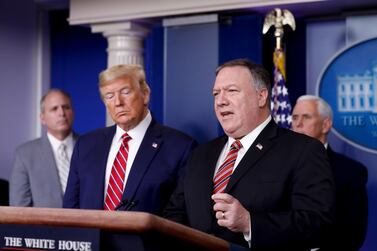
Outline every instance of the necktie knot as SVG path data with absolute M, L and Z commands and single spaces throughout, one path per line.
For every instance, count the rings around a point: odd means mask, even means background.
M 131 136 L 128 135 L 128 133 L 124 133 L 121 138 L 124 145 L 125 144 L 129 142 L 129 140 L 133 139 L 131 137 Z
M 58 148 L 58 152 L 60 156 L 64 159 L 68 159 L 67 152 L 67 150 L 66 152 L 67 148 L 66 144 L 62 143 L 61 143 Z
M 66 145 L 63 143 L 61 143 L 58 148 L 60 152 L 61 151 L 65 151 L 66 149 Z
M 242 146 L 242 145 L 240 141 L 238 140 L 237 140 L 233 142 L 231 146 L 231 149 L 238 150 L 243 147 Z

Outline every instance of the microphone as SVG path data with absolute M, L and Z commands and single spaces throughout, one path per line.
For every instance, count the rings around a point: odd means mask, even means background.
M 114 211 L 119 211 L 120 209 L 121 208 L 127 206 L 128 202 L 128 200 L 126 199 L 122 200 L 114 209 Z
M 130 203 L 125 207 L 125 211 L 129 211 L 130 210 L 138 204 L 138 200 L 134 200 L 136 201 L 131 201 L 131 203 Z

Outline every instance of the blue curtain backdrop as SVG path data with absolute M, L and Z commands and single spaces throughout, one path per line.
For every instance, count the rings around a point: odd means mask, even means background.
M 75 26 L 70 26 L 67 21 L 68 15 L 68 11 L 51 11 L 50 16 L 51 52 L 51 88 L 59 88 L 64 90 L 71 94 L 75 113 L 74 130 L 81 134 L 97 128 L 105 126 L 106 114 L 104 106 L 100 98 L 98 90 L 98 76 L 99 72 L 106 68 L 107 62 L 107 52 L 106 54 L 107 43 L 106 39 L 100 34 L 93 34 L 89 27 Z
M 162 123 L 164 118 L 163 107 L 163 98 L 164 88 L 163 84 L 164 78 L 163 79 L 164 73 L 164 29 L 159 22 L 151 28 L 150 32 L 146 38 L 144 44 L 145 51 L 144 58 L 145 69 L 147 82 L 151 89 L 150 109 L 153 116 L 158 122 Z

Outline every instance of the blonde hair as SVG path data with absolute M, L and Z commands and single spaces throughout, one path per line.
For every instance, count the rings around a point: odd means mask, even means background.
M 124 77 L 129 78 L 135 83 L 138 83 L 140 87 L 142 90 L 149 89 L 149 87 L 147 83 L 146 82 L 145 73 L 142 66 L 135 64 L 122 64 L 120 65 L 116 65 L 109 68 L 103 71 L 99 74 L 99 87 L 107 86 L 106 85 L 110 82 L 116 79 Z

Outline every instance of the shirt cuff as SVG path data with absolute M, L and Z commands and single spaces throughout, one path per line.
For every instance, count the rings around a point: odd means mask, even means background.
M 243 235 L 246 242 L 247 240 L 249 248 L 251 247 L 251 217 L 249 213 L 249 230 L 248 232 L 244 232 Z

